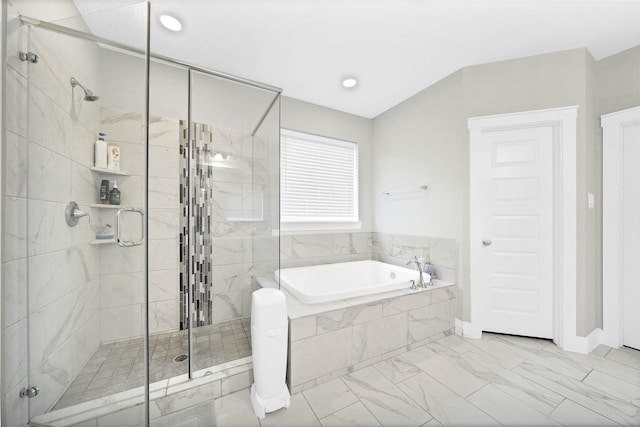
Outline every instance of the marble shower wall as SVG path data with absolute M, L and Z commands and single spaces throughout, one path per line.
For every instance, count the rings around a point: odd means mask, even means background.
M 259 286 L 253 277 L 272 277 L 278 261 L 278 237 L 272 235 L 274 213 L 269 202 L 274 195 L 271 183 L 278 182 L 271 179 L 270 162 L 271 151 L 266 139 L 233 129 L 229 129 L 198 123 L 195 127 L 196 148 L 200 150 L 192 167 L 192 191 L 202 192 L 194 200 L 198 210 L 197 215 L 202 226 L 192 232 L 196 236 L 194 254 L 200 254 L 203 249 L 207 251 L 210 270 L 194 276 L 196 291 L 202 298 L 202 306 L 207 310 L 198 310 L 198 324 L 204 325 L 251 315 L 251 295 Z M 205 263 L 201 258 L 198 263 Z
M 231 130 L 217 129 L 213 136 L 212 150 L 229 155 L 226 161 L 216 162 L 213 172 L 210 204 L 211 236 L 211 319 L 212 323 L 251 315 L 251 294 L 258 286 L 252 278 L 255 274 L 272 276 L 278 262 L 278 236 L 272 236 L 273 210 L 268 208 L 267 202 L 273 193 L 270 183 L 269 158 L 270 152 L 264 140 Z M 180 235 L 182 231 L 180 201 L 180 120 L 156 116 L 151 118 L 150 128 L 149 211 L 149 264 L 150 334 L 180 329 Z M 102 343 L 142 336 L 141 322 L 144 300 L 142 247 L 122 248 L 116 245 L 103 245 L 101 257 L 101 295 Z M 121 146 L 121 169 L 129 173 L 130 177 L 118 178 L 123 205 L 140 206 L 143 197 L 144 155 L 142 140 L 142 115 L 109 108 L 101 108 L 101 131 L 107 134 L 107 140 Z M 113 224 L 115 214 L 104 210 L 102 222 Z M 135 232 L 138 228 L 135 216 L 130 225 Z
M 73 199 L 95 218 L 97 211 L 87 206 L 95 201 L 97 178 L 90 170 L 100 114 L 99 103 L 84 102 L 81 91 L 72 89 L 68 81 L 74 70 L 56 56 L 49 36 L 41 31 L 20 26 L 14 12 L 10 6 L 8 36 L 6 149 L 4 201 L 6 205 L 3 259 L 5 276 L 3 282 L 3 391 L 6 401 L 3 416 L 6 425 L 23 425 L 28 416 L 28 404 L 32 414 L 43 413 L 54 403 L 100 344 L 99 287 L 99 248 L 88 244 L 94 235 L 85 217 L 75 228 L 68 227 L 64 219 L 65 204 Z M 90 42 L 74 41 L 73 49 L 87 62 L 97 58 L 97 47 Z M 40 394 L 34 399 L 19 399 L 19 390 L 27 385 L 27 362 L 30 369 L 30 385 L 40 387 Z M 36 52 L 40 60 L 35 64 L 21 62 L 17 55 L 20 50 Z
M 149 324 L 150 334 L 179 329 L 179 252 L 179 120 L 152 116 L 150 120 L 149 173 Z M 101 281 L 100 309 L 101 319 L 101 337 L 103 343 L 138 337 L 143 335 L 142 322 L 144 311 L 144 258 L 143 246 L 124 248 L 114 244 L 100 245 Z M 144 193 L 144 171 L 143 114 L 102 107 L 101 111 L 100 130 L 107 134 L 107 142 L 119 144 L 121 151 L 121 170 L 130 174 L 126 177 L 104 177 L 104 179 L 117 179 L 123 206 L 142 207 Z M 124 226 L 133 238 L 139 235 L 140 223 L 138 215 L 130 215 Z M 101 223 L 115 225 L 115 212 L 105 209 L 101 211 Z

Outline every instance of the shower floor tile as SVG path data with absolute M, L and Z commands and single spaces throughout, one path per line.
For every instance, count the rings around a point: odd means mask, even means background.
M 107 344 L 100 346 L 56 404 L 53 410 L 59 409 L 144 385 L 144 363 L 143 338 Z M 251 332 L 250 317 L 197 327 L 193 333 L 193 367 L 195 371 L 249 356 L 251 352 Z M 149 336 L 150 363 L 149 372 L 151 383 L 164 379 L 188 373 L 188 357 L 176 362 L 176 357 L 188 354 L 188 338 L 187 331 L 175 331 Z

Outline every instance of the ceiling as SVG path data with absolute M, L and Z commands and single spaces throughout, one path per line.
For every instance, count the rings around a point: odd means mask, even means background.
M 376 116 L 462 67 L 472 65 L 569 49 L 587 47 L 596 60 L 640 44 L 640 1 L 534 1 L 512 0 L 506 1 L 352 0 L 151 0 L 151 51 L 205 67 L 283 88 L 284 95 L 368 118 Z M 133 0 L 74 0 L 91 31 L 97 35 L 125 43 L 143 46 L 145 5 Z M 158 18 L 161 13 L 171 13 L 183 22 L 183 30 L 176 34 L 159 26 Z M 344 89 L 340 80 L 351 75 L 358 78 L 359 84 L 354 89 Z

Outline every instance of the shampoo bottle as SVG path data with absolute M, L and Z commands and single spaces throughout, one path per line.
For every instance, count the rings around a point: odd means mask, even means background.
M 95 167 L 100 168 L 107 169 L 107 154 L 108 156 L 107 144 L 104 138 L 106 135 L 103 133 L 99 133 L 99 137 L 95 144 L 94 154 L 95 158 L 94 163 Z
M 109 203 L 112 205 L 120 205 L 121 203 L 121 193 L 118 189 L 117 183 L 118 182 L 114 181 L 113 189 L 110 191 L 109 196 Z
M 102 180 L 101 183 L 99 195 L 99 203 L 102 204 L 109 204 L 110 202 L 109 185 L 109 181 L 107 180 Z
M 107 167 L 109 170 L 120 171 L 120 146 L 113 144 L 108 145 Z
M 426 264 L 425 262 L 424 268 L 423 270 L 425 274 L 429 274 L 431 278 L 435 278 L 437 277 L 436 273 L 435 266 L 429 262 L 427 262 Z

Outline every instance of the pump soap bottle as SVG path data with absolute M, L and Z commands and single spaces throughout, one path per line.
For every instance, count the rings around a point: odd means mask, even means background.
M 95 142 L 94 155 L 95 156 L 94 163 L 95 167 L 105 169 L 107 168 L 107 161 L 108 153 L 107 144 L 104 138 L 106 135 L 103 133 L 99 133 L 99 139 Z
M 115 181 L 112 189 L 109 194 L 109 203 L 112 205 L 120 205 L 121 203 L 121 193 L 118 189 L 117 182 Z

